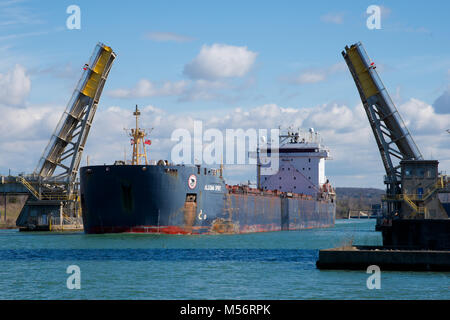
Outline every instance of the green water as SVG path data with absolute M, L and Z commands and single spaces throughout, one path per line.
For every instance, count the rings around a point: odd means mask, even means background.
M 132 234 L 88 235 L 81 233 L 21 233 L 15 230 L 0 230 L 0 299 L 450 299 L 450 273 L 426 272 L 395 272 L 381 271 L 381 289 L 369 290 L 365 284 L 370 275 L 363 271 L 322 271 L 315 268 L 319 249 L 333 247 L 349 243 L 364 245 L 381 245 L 381 235 L 374 231 L 374 220 L 337 221 L 335 228 L 298 231 L 262 233 L 235 235 L 203 235 L 197 236 Z M 66 270 L 69 265 L 77 265 L 81 272 L 80 280 L 81 289 L 67 289 L 66 282 L 68 276 Z

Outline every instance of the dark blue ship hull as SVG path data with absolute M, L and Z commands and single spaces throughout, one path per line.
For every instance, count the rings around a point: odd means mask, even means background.
M 130 232 L 184 234 L 215 233 L 234 233 L 272 231 L 328 227 L 333 226 L 335 219 L 335 202 L 330 199 L 317 200 L 306 196 L 268 192 L 240 187 L 229 187 L 215 171 L 195 166 L 135 165 L 88 166 L 80 169 L 80 187 L 84 229 L 86 233 L 105 233 Z

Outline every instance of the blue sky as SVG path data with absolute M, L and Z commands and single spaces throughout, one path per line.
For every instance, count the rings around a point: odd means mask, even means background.
M 272 127 L 288 120 L 305 127 L 318 126 L 326 143 L 335 155 L 328 165 L 327 174 L 337 186 L 369 186 L 382 187 L 383 168 L 361 107 L 357 91 L 340 53 L 346 45 L 362 41 L 370 57 L 377 63 L 379 73 L 426 158 L 432 156 L 441 161 L 441 170 L 450 171 L 449 136 L 444 129 L 450 127 L 449 83 L 450 75 L 450 26 L 448 19 L 449 1 L 408 2 L 404 1 L 319 1 L 302 3 L 298 1 L 63 1 L 6 1 L 0 1 L 0 76 L 0 81 L 17 81 L 10 87 L 18 90 L 16 101 L 0 98 L 0 110 L 11 117 L 10 126 L 21 115 L 21 125 L 0 129 L 0 174 L 11 168 L 16 172 L 31 172 L 80 76 L 81 69 L 99 40 L 111 46 L 118 55 L 105 88 L 86 152 L 99 162 L 112 162 L 128 142 L 121 127 L 127 124 L 125 110 L 131 110 L 136 103 L 147 108 L 147 123 L 155 128 L 154 155 L 164 157 L 170 152 L 167 127 L 185 119 L 233 119 L 232 125 L 243 128 L 259 124 L 252 121 L 259 116 L 266 120 L 271 114 Z M 242 65 L 230 65 L 230 73 L 206 69 L 205 59 L 210 57 L 213 48 L 225 56 L 237 50 L 243 54 Z M 66 8 L 73 3 L 81 8 L 81 30 L 66 29 Z M 366 25 L 368 5 L 379 5 L 382 9 L 381 30 L 369 30 Z M 230 171 L 229 180 L 238 182 L 254 172 L 252 168 Z M 231 122 L 214 122 L 222 130 Z M 17 69 L 22 76 L 11 77 Z M 296 114 L 288 113 L 287 109 L 296 109 Z M 121 146 L 113 149 L 112 142 Z M 11 134 L 16 127 L 18 135 Z M 361 139 L 351 140 L 360 134 Z

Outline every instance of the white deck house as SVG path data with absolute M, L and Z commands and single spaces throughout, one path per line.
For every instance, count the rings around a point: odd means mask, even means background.
M 325 160 L 329 158 L 329 150 L 322 145 L 320 136 L 311 128 L 308 133 L 294 132 L 289 129 L 287 135 L 280 135 L 279 154 L 279 169 L 277 173 L 272 175 L 267 175 L 261 174 L 258 180 L 259 184 L 258 187 L 263 190 L 277 190 L 283 192 L 290 192 L 315 196 L 327 181 L 325 174 Z M 261 150 L 258 159 L 258 165 L 269 162 L 267 158 L 275 156 L 276 150 L 271 150 L 269 145 L 266 150 Z

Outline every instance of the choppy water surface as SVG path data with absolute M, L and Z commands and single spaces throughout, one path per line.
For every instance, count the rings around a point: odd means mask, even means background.
M 368 290 L 365 283 L 369 275 L 364 271 L 322 271 L 315 268 L 319 249 L 334 247 L 350 243 L 362 245 L 381 245 L 381 234 L 374 231 L 375 220 L 337 221 L 335 228 L 298 231 L 262 233 L 235 235 L 203 235 L 197 236 L 126 234 L 100 235 L 86 235 L 82 233 L 21 233 L 15 230 L 0 230 L 0 299 L 450 299 L 450 273 L 426 272 L 381 272 L 381 290 Z M 69 290 L 65 284 L 69 275 L 65 272 L 69 265 L 78 265 L 81 271 L 81 290 Z

